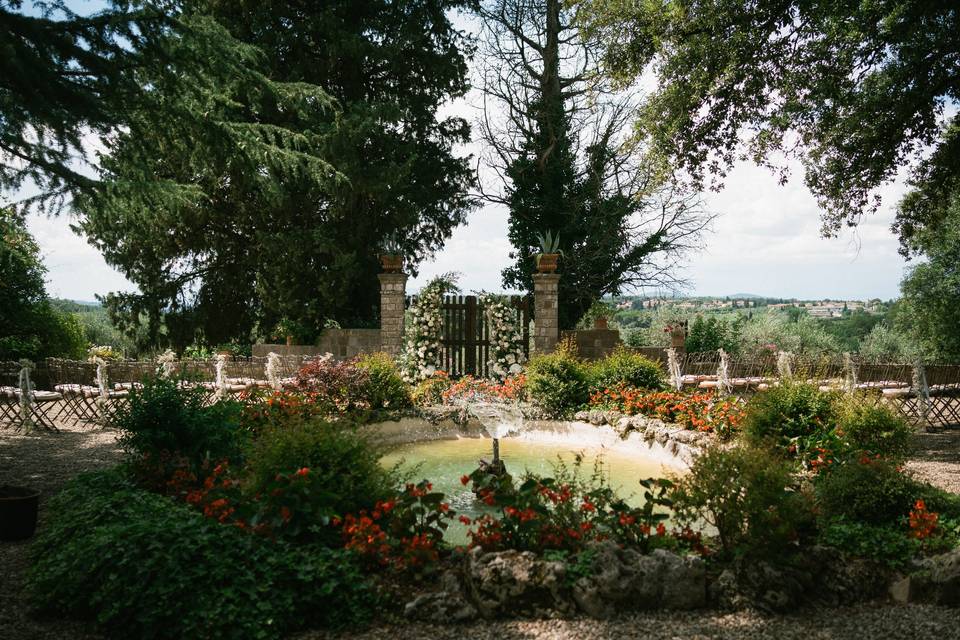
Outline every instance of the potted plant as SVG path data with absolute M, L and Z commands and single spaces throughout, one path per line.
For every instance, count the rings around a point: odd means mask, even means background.
M 22 540 L 30 538 L 34 533 L 36 528 L 39 500 L 39 491 L 27 488 L 7 485 L 1 485 L 0 490 L 0 540 Z
M 541 251 L 536 257 L 536 266 L 539 273 L 552 273 L 556 272 L 558 263 L 558 258 L 563 255 L 560 245 L 560 238 L 559 233 L 554 237 L 551 231 L 547 231 L 546 234 L 538 234 L 538 240 L 540 245 Z
M 274 337 L 279 338 L 285 338 L 286 344 L 288 346 L 292 346 L 296 337 L 302 333 L 302 327 L 296 322 L 286 317 L 280 320 L 273 331 Z
M 613 314 L 614 310 L 610 304 L 606 303 L 601 300 L 596 300 L 590 308 L 587 314 L 592 320 L 595 329 L 608 329 L 608 318 Z
M 687 320 L 674 320 L 665 325 L 664 332 L 669 334 L 671 339 L 671 347 L 676 348 L 680 348 L 685 346 L 685 342 L 687 335 Z
M 402 243 L 395 234 L 390 234 L 382 241 L 380 259 L 382 267 L 384 273 L 400 273 L 402 269 L 403 255 L 403 250 Z

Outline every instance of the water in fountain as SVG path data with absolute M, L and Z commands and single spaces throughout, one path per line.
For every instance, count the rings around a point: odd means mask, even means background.
M 500 439 L 518 434 L 522 429 L 524 417 L 519 405 L 515 403 L 498 402 L 491 400 L 474 400 L 464 402 L 467 413 L 478 420 L 492 440 L 493 458 L 491 463 L 487 467 L 490 472 L 498 474 L 506 473 L 505 466 L 500 458 L 499 451 Z

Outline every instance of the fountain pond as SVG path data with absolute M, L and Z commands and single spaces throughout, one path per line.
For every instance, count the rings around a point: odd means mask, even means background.
M 578 455 L 582 457 L 580 475 L 589 477 L 598 461 L 605 481 L 632 505 L 639 506 L 643 501 L 639 479 L 682 473 L 684 466 L 661 448 L 640 441 L 624 442 L 608 427 L 598 427 L 583 423 L 527 423 L 522 431 L 509 435 L 500 431 L 500 455 L 509 473 L 517 480 L 526 472 L 551 476 L 560 460 L 570 468 Z M 381 462 L 386 466 L 398 466 L 411 474 L 410 480 L 429 479 L 436 490 L 445 493 L 452 508 L 459 513 L 474 518 L 489 509 L 476 500 L 470 488 L 461 484 L 460 477 L 475 470 L 480 460 L 491 461 L 494 441 L 485 428 L 471 430 L 460 427 L 437 428 L 432 426 L 408 432 L 409 437 L 401 439 L 394 438 L 395 444 Z M 447 540 L 453 544 L 467 543 L 466 527 L 456 521 L 447 532 Z

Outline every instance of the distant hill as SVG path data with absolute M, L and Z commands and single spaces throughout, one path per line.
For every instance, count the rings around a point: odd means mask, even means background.
M 767 297 L 754 294 L 748 293 L 735 293 L 722 297 L 733 299 L 759 299 Z

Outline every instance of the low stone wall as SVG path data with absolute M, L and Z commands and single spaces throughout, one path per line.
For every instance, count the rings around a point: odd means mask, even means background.
M 573 339 L 577 347 L 578 354 L 585 359 L 594 360 L 602 358 L 615 349 L 621 343 L 620 332 L 615 329 L 590 329 L 588 330 L 563 331 L 563 339 Z
M 316 345 L 254 344 L 252 350 L 252 355 L 256 357 L 265 357 L 271 352 L 284 356 L 319 356 L 330 352 L 336 359 L 347 359 L 365 353 L 374 353 L 380 350 L 381 333 L 379 329 L 325 329 L 321 335 Z

